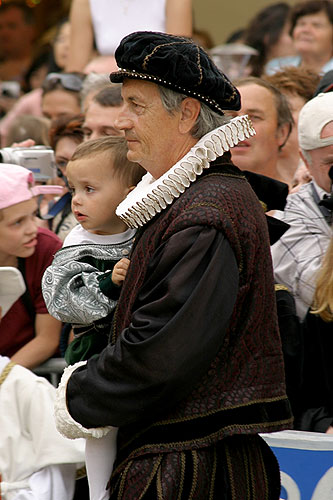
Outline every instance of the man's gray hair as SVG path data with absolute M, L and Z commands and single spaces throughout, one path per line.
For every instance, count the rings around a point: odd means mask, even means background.
M 199 139 L 204 135 L 218 127 L 229 122 L 230 118 L 219 114 L 215 112 L 204 103 L 200 102 L 201 106 L 200 112 L 196 121 L 191 131 L 191 134 L 194 138 Z M 189 96 L 179 93 L 165 87 L 159 86 L 159 89 L 163 106 L 171 114 L 175 111 L 180 109 L 181 102 Z

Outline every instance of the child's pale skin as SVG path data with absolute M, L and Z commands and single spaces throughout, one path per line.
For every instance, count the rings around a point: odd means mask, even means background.
M 126 276 L 130 261 L 128 258 L 122 258 L 122 259 L 118 261 L 115 265 L 113 269 L 112 276 L 112 281 L 115 285 L 120 286 L 123 282 Z

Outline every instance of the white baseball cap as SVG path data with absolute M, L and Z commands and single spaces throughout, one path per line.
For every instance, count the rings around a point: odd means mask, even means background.
M 306 151 L 308 150 L 312 150 L 331 145 L 333 145 L 333 135 L 325 138 L 321 137 L 322 130 L 329 122 L 333 121 L 333 92 L 328 92 L 326 93 L 321 93 L 306 103 L 301 110 L 298 119 L 298 139 L 300 148 Z

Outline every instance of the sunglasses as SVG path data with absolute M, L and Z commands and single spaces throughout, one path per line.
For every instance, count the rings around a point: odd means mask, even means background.
M 42 88 L 44 92 L 52 90 L 60 86 L 67 90 L 78 92 L 81 90 L 84 76 L 82 79 L 79 75 L 70 73 L 49 73 L 46 77 L 43 83 Z

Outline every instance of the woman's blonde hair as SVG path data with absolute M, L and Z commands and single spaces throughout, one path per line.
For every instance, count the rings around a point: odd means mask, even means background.
M 332 238 L 323 260 L 318 276 L 314 298 L 314 302 L 311 313 L 318 314 L 324 321 L 329 322 L 333 321 L 333 236 Z

